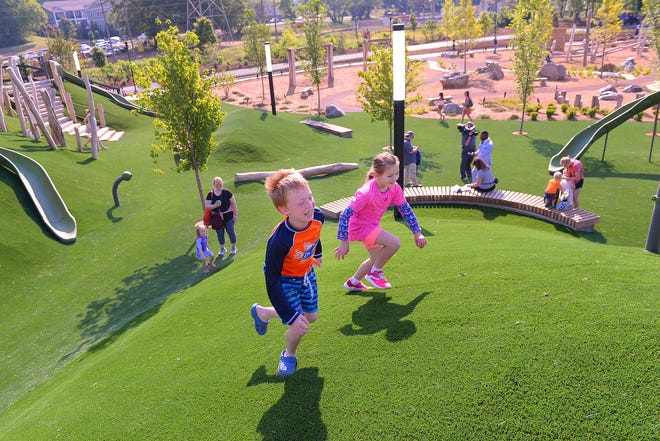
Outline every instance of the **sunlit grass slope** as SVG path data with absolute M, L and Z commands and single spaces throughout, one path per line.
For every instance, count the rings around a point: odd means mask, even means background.
M 204 277 L 194 259 L 192 226 L 202 213 L 193 174 L 172 172 L 170 157 L 153 164 L 148 152 L 154 140 L 150 119 L 105 105 L 109 124 L 124 127 L 128 133 L 95 161 L 71 147 L 52 152 L 42 144 L 20 138 L 17 121 L 10 120 L 10 134 L 0 134 L 0 144 L 31 156 L 45 166 L 79 224 L 76 244 L 64 246 L 43 232 L 31 203 L 14 176 L 0 172 L 0 223 L 3 227 L 0 258 L 0 336 L 0 439 L 270 439 L 394 440 L 405 439 L 652 439 L 657 432 L 657 291 L 658 256 L 643 250 L 660 173 L 657 164 L 648 162 L 650 124 L 628 123 L 610 134 L 605 159 L 601 162 L 602 142 L 593 146 L 584 159 L 587 177 L 581 205 L 602 216 L 594 234 L 579 234 L 544 222 L 496 210 L 438 207 L 416 209 L 430 244 L 418 251 L 406 226 L 386 216 L 383 225 L 401 237 L 404 245 L 385 270 L 395 286 L 391 291 L 349 295 L 340 286 L 366 254 L 356 243 L 345 261 L 333 260 L 337 222 L 327 221 L 323 234 L 325 260 L 319 271 L 321 317 L 300 347 L 299 373 L 286 381 L 276 376 L 276 359 L 283 346 L 283 325 L 273 322 L 266 336 L 257 337 L 247 310 L 254 301 L 267 303 L 262 272 L 265 240 L 279 218 L 259 181 L 234 185 L 233 173 L 357 161 L 359 170 L 310 180 L 318 204 L 352 194 L 364 178 L 370 160 L 389 140 L 387 128 L 355 113 L 335 122 L 355 130 L 352 140 L 317 132 L 299 123 L 301 115 L 265 113 L 231 107 L 217 136 L 219 144 L 202 176 L 208 191 L 212 176 L 222 175 L 240 205 L 238 255 L 210 277 Z M 585 123 L 527 123 L 528 137 L 513 136 L 518 122 L 477 121 L 477 128 L 489 130 L 495 143 L 494 166 L 502 188 L 541 194 L 548 179 L 547 160 Z M 459 139 L 455 127 L 430 120 L 407 119 L 425 155 L 420 180 L 429 186 L 458 183 Z M 111 184 L 126 169 L 134 178 L 119 185 L 120 207 L 113 208 Z

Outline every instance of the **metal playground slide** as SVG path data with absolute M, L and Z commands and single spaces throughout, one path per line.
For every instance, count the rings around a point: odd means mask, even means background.
M 0 147 L 0 164 L 18 176 L 34 203 L 44 223 L 62 243 L 72 243 L 76 240 L 77 234 L 76 220 L 71 214 L 46 171 L 39 163 L 28 157 L 12 150 Z
M 569 140 L 567 144 L 555 155 L 551 158 L 548 170 L 550 174 L 563 169 L 560 163 L 562 157 L 567 155 L 578 159 L 586 152 L 593 142 L 610 131 L 629 120 L 633 116 L 655 105 L 660 104 L 660 90 L 622 106 L 593 124 L 579 132 Z

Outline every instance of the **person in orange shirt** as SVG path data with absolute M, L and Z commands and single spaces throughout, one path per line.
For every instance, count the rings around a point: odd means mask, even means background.
M 552 179 L 549 180 L 546 188 L 544 194 L 544 204 L 546 208 L 556 208 L 558 196 L 562 188 L 561 181 L 563 176 L 562 172 L 555 172 Z
M 292 375 L 296 371 L 297 361 L 297 348 L 303 336 L 309 332 L 309 324 L 318 319 L 318 288 L 313 266 L 320 266 L 322 262 L 322 248 L 320 236 L 324 218 L 322 211 L 316 206 L 309 184 L 300 173 L 292 169 L 281 169 L 271 174 L 266 180 L 265 186 L 272 201 L 276 208 L 284 217 L 272 232 L 267 244 L 264 271 L 268 295 L 272 305 L 266 307 L 254 302 L 250 310 L 256 332 L 260 335 L 266 334 L 270 319 L 279 318 L 288 328 L 285 334 L 286 347 L 281 353 L 278 368 L 278 374 L 284 376 Z

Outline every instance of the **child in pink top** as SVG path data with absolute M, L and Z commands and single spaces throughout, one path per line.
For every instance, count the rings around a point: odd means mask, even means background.
M 381 153 L 374 158 L 365 183 L 356 191 L 354 200 L 340 215 L 337 238 L 341 241 L 341 245 L 333 250 L 339 260 L 349 253 L 349 241 L 361 241 L 369 253 L 369 258 L 362 262 L 353 276 L 345 282 L 344 287 L 351 291 L 362 291 L 369 288 L 361 282 L 364 277 L 375 288 L 388 289 L 392 286 L 383 274 L 382 268 L 398 250 L 400 246 L 399 238 L 381 228 L 380 222 L 385 211 L 394 204 L 410 227 L 414 235 L 416 246 L 422 249 L 426 244 L 426 239 L 421 233 L 421 228 L 411 207 L 405 199 L 402 189 L 397 182 L 399 175 L 399 159 L 390 153 Z
M 578 159 L 572 158 L 569 156 L 565 156 L 560 159 L 560 163 L 564 168 L 563 179 L 564 179 L 570 182 L 572 189 L 572 201 L 575 208 L 579 208 L 579 195 L 582 189 L 584 182 L 584 172 L 582 163 Z

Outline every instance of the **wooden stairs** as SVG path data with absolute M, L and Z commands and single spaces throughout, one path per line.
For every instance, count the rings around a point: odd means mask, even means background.
M 86 126 L 83 122 L 73 121 L 67 116 L 65 107 L 60 96 L 56 92 L 53 80 L 46 79 L 23 83 L 36 104 L 43 119 L 46 125 L 48 125 L 48 115 L 46 106 L 41 95 L 40 90 L 45 89 L 49 95 L 56 115 L 64 133 L 74 135 L 77 127 L 82 138 L 87 136 Z M 107 127 L 99 127 L 97 133 L 101 141 L 117 141 L 123 137 L 124 131 L 117 131 Z M 14 100 L 13 91 L 13 86 L 3 86 L 11 100 Z

